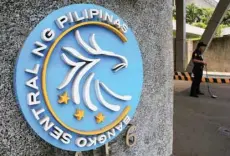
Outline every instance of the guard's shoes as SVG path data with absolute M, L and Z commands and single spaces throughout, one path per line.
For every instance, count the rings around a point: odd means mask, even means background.
M 199 98 L 199 96 L 197 95 L 191 95 L 189 96 Z
M 199 95 L 204 95 L 204 93 L 200 92 L 196 93 Z

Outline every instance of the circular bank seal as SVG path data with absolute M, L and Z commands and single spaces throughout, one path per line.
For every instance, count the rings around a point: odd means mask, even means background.
M 53 12 L 39 23 L 26 40 L 18 57 L 15 69 L 14 82 L 16 96 L 21 109 L 27 121 L 36 133 L 47 142 L 61 149 L 73 151 L 84 151 L 94 149 L 105 144 L 116 137 L 127 126 L 134 114 L 140 99 L 143 80 L 143 74 L 141 53 L 134 35 L 128 26 L 122 19 L 112 12 L 100 6 L 89 4 L 76 4 L 65 7 Z

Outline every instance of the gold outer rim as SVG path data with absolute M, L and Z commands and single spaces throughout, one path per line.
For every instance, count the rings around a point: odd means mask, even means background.
M 87 135 L 95 135 L 103 133 L 111 129 L 117 125 L 123 120 L 130 110 L 132 108 L 129 106 L 127 106 L 120 115 L 117 119 L 110 124 L 106 126 L 101 129 L 92 131 L 83 131 L 72 128 L 67 125 L 60 120 L 60 119 L 54 111 L 49 100 L 46 88 L 46 75 L 48 63 L 52 53 L 54 49 L 60 40 L 67 34 L 71 31 L 77 28 L 88 25 L 96 25 L 101 26 L 110 30 L 116 34 L 123 42 L 127 42 L 127 39 L 123 33 L 117 29 L 110 25 L 105 23 L 94 21 L 88 21 L 90 22 L 85 22 L 78 24 L 75 25 L 64 31 L 54 42 L 50 48 L 45 58 L 42 71 L 42 89 L 45 102 L 49 110 L 56 120 L 64 127 L 69 130 L 78 134 Z

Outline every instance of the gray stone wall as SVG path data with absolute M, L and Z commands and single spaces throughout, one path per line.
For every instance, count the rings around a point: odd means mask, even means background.
M 137 144 L 131 148 L 126 147 L 123 137 L 124 133 L 111 143 L 111 155 L 122 156 L 169 156 L 172 152 L 172 131 L 173 109 L 173 84 L 172 80 L 173 74 L 172 26 L 172 13 L 171 0 L 77 0 L 73 1 L 67 0 L 62 1 L 42 0 L 22 0 L 18 1 L 10 0 L 2 0 L 0 3 L 0 24 L 1 28 L 0 39 L 0 156 L 7 156 L 73 156 L 74 153 L 61 150 L 53 147 L 42 140 L 33 131 L 25 121 L 15 99 L 13 89 L 13 74 L 16 57 L 29 33 L 43 18 L 53 11 L 64 6 L 75 3 L 94 3 L 105 7 L 112 10 L 120 16 L 127 22 L 134 32 L 139 42 L 142 54 L 144 65 L 144 83 L 141 101 L 132 123 L 137 126 Z M 90 153 L 84 153 L 85 156 Z

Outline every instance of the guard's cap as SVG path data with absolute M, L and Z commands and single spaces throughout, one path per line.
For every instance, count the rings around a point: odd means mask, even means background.
M 198 48 L 202 46 L 206 46 L 204 47 L 208 46 L 202 42 L 199 42 L 197 46 Z

